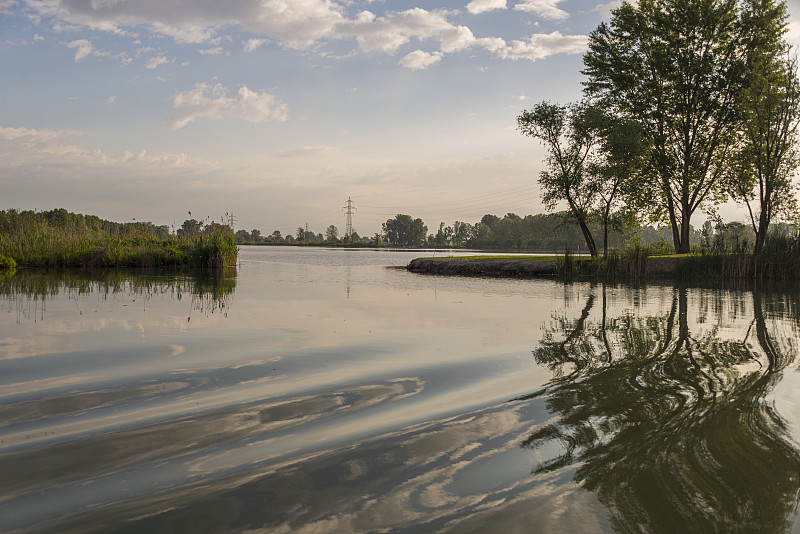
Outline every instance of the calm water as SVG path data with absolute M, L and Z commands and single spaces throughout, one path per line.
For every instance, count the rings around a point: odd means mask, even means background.
M 800 295 L 786 292 L 679 289 L 666 284 L 641 288 L 551 282 L 421 276 L 397 269 L 421 253 L 243 247 L 238 272 L 212 277 L 50 276 L 20 273 L 0 283 L 0 530 L 38 532 L 800 532 L 796 511 L 800 486 Z

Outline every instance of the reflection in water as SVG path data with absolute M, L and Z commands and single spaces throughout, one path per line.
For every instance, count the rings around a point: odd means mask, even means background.
M 800 310 L 797 295 L 769 295 L 758 289 L 752 295 L 752 325 L 737 339 L 724 339 L 724 318 L 740 319 L 747 306 L 744 294 L 732 295 L 723 303 L 719 292 L 701 295 L 697 321 L 691 328 L 686 289 L 675 289 L 668 314 L 657 316 L 643 316 L 630 313 L 611 319 L 607 315 L 606 286 L 598 297 L 593 290 L 577 320 L 557 317 L 533 355 L 537 363 L 550 367 L 556 377 L 542 390 L 520 399 L 545 398 L 549 409 L 560 416 L 529 435 L 520 445 L 533 450 L 559 443 L 561 452 L 536 466 L 536 473 L 554 472 L 565 466 L 576 465 L 575 480 L 599 496 L 618 531 L 676 532 L 721 531 L 784 532 L 796 508 L 800 486 L 800 451 L 789 435 L 787 423 L 767 398 L 797 355 L 797 321 Z M 697 336 L 691 332 L 715 314 L 720 321 Z M 600 298 L 602 309 L 600 321 L 587 320 Z M 772 317 L 789 315 L 792 324 L 769 322 Z
M 46 302 L 65 292 L 70 299 L 95 293 L 101 301 L 119 293 L 141 298 L 145 307 L 149 299 L 157 295 L 167 295 L 180 301 L 188 294 L 191 298 L 191 310 L 203 313 L 226 312 L 236 287 L 236 269 L 226 269 L 221 271 L 211 270 L 171 271 L 99 271 L 95 272 L 73 271 L 17 271 L 11 276 L 0 277 L 0 296 L 7 302 L 13 302 L 19 320 L 26 318 L 37 320 L 43 319 L 46 309 Z
M 421 278 L 365 255 L 298 251 L 318 259 L 302 264 L 258 260 L 286 253 L 255 246 L 236 276 L 61 276 L 55 280 L 25 272 L 0 288 L 5 321 L 0 323 L 0 530 L 35 532 L 506 532 L 531 530 L 552 533 L 670 530 L 782 530 L 795 505 L 799 460 L 789 432 L 796 433 L 797 379 L 798 297 L 652 287 L 641 290 L 535 281 Z M 529 351 L 562 298 L 571 305 L 549 325 L 532 361 Z M 28 307 L 30 320 L 12 313 Z

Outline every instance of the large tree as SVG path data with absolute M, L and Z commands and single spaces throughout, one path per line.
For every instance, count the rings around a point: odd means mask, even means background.
M 565 202 L 580 228 L 591 256 L 596 257 L 598 253 L 596 245 L 588 224 L 596 193 L 596 182 L 590 179 L 588 169 L 592 153 L 598 146 L 597 115 L 600 111 L 584 104 L 560 105 L 548 102 L 540 102 L 528 111 L 524 111 L 517 119 L 518 128 L 524 135 L 538 139 L 544 144 L 547 150 L 546 164 L 547 170 L 540 172 L 539 183 L 542 188 L 542 199 L 547 209 L 553 209 L 560 203 Z
M 789 56 L 789 47 L 784 38 L 787 17 L 785 3 L 772 0 L 746 0 L 743 4 L 740 28 L 740 37 L 745 67 L 745 86 L 741 92 L 738 107 L 742 136 L 742 144 L 732 176 L 732 193 L 747 205 L 751 223 L 756 236 L 754 250 L 757 266 L 770 223 L 775 215 L 792 213 L 796 208 L 792 175 L 797 166 L 797 131 L 800 114 L 800 88 L 796 58 Z
M 648 161 L 654 181 L 651 189 L 658 194 L 651 203 L 654 215 L 668 220 L 672 228 L 675 251 L 680 253 L 689 251 L 690 218 L 703 203 L 719 191 L 726 162 L 732 152 L 736 136 L 735 97 L 741 85 L 742 69 L 737 55 L 736 38 L 737 6 L 735 0 L 640 0 L 637 5 L 625 2 L 614 11 L 610 22 L 601 24 L 590 36 L 589 49 L 584 57 L 585 95 L 602 102 L 603 108 L 640 123 L 650 147 Z

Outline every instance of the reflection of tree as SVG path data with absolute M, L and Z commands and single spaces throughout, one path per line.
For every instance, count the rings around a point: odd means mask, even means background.
M 784 531 L 796 505 L 800 479 L 800 453 L 789 437 L 787 425 L 767 397 L 797 353 L 784 351 L 767 324 L 774 304 L 759 291 L 753 293 L 754 320 L 757 345 L 717 338 L 713 331 L 696 340 L 689 329 L 687 289 L 676 289 L 669 313 L 663 316 L 643 317 L 624 315 L 608 322 L 603 299 L 603 318 L 599 323 L 587 321 L 596 297 L 590 295 L 579 319 L 571 321 L 559 317 L 534 353 L 535 360 L 554 371 L 555 377 L 545 389 L 526 397 L 546 396 L 549 409 L 561 416 L 551 424 L 539 428 L 520 445 L 533 448 L 560 442 L 562 453 L 536 467 L 538 473 L 576 464 L 575 479 L 597 495 L 608 508 L 616 528 L 621 531 Z
M 92 294 L 97 294 L 101 299 L 118 294 L 135 295 L 146 301 L 155 295 L 168 294 L 177 299 L 181 299 L 186 295 L 191 295 L 192 309 L 212 313 L 216 310 L 226 309 L 236 286 L 236 269 L 227 270 L 173 271 L 168 272 L 136 271 L 110 271 L 94 272 L 72 271 L 16 271 L 13 276 L 0 278 L 0 298 L 17 301 L 18 306 L 25 301 L 44 301 L 54 298 L 60 293 L 67 293 L 70 297 Z

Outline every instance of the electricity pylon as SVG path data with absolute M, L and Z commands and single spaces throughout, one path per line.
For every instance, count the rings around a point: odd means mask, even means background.
M 352 220 L 352 216 L 354 213 L 355 207 L 353 207 L 353 202 L 349 196 L 346 205 L 342 209 L 346 210 L 346 217 L 345 240 L 349 241 L 353 232 Z

